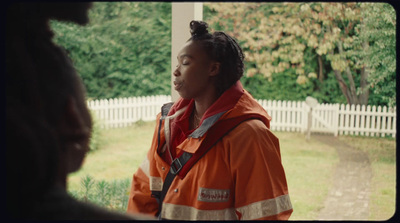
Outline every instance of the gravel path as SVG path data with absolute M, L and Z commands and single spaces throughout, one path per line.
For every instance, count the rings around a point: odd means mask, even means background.
M 357 150 L 346 144 L 340 141 L 333 136 L 325 135 L 313 135 L 312 137 L 335 148 L 339 156 L 339 160 L 330 190 L 324 204 L 324 208 L 319 212 L 318 220 L 368 220 L 369 214 L 369 204 L 370 184 L 372 175 L 371 166 L 367 154 L 361 151 Z

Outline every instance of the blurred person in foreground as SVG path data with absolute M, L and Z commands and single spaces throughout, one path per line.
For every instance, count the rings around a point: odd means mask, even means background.
M 142 216 L 115 213 L 96 206 L 78 201 L 70 196 L 67 192 L 67 175 L 80 169 L 88 148 L 92 127 L 92 120 L 86 104 L 85 90 L 81 80 L 63 49 L 52 42 L 53 35 L 48 23 L 50 19 L 55 19 L 74 22 L 84 26 L 88 21 L 87 12 L 92 3 L 81 3 L 11 3 L 7 9 L 6 34 L 6 185 L 6 218 L 17 220 L 103 220 L 142 219 Z
M 224 32 L 209 33 L 207 23 L 200 21 L 191 21 L 190 26 L 191 37 L 179 52 L 177 69 L 173 72 L 175 78 L 174 85 L 181 97 L 174 103 L 165 104 L 157 118 L 157 122 L 151 147 L 143 163 L 133 176 L 127 212 L 152 214 L 160 219 L 173 220 L 288 220 L 293 210 L 290 199 L 284 170 L 282 165 L 278 138 L 270 130 L 270 116 L 242 86 L 240 82 L 244 69 L 244 54 L 235 40 Z

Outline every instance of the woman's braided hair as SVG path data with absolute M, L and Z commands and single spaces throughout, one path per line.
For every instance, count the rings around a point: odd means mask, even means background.
M 236 40 L 227 34 L 221 31 L 218 31 L 211 34 L 208 31 L 208 23 L 201 21 L 190 21 L 190 28 L 191 38 L 188 40 L 199 42 L 202 44 L 206 52 L 212 60 L 214 60 L 220 63 L 220 72 L 216 77 L 215 86 L 219 94 L 221 94 L 239 80 L 243 76 L 244 70 L 244 55 L 241 49 Z

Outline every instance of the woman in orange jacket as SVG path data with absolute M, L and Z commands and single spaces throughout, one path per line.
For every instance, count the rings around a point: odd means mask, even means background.
M 239 80 L 244 72 L 244 56 L 242 50 L 234 39 L 223 32 L 208 33 L 208 24 L 200 21 L 191 21 L 190 26 L 192 36 L 180 51 L 178 57 L 178 65 L 173 74 L 175 78 L 174 85 L 181 97 L 177 102 L 163 105 L 161 113 L 157 117 L 157 124 L 151 146 L 146 158 L 133 177 L 127 212 L 149 214 L 157 216 L 161 219 L 176 220 L 288 220 L 293 210 L 289 197 L 285 173 L 282 165 L 278 138 L 269 130 L 270 117 L 267 113 L 242 86 Z

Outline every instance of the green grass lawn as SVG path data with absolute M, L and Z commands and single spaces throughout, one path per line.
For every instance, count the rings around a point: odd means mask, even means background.
M 286 132 L 275 132 L 280 141 L 282 160 L 285 170 L 291 199 L 294 211 L 290 220 L 315 220 L 321 208 L 322 209 L 324 200 L 333 181 L 332 177 L 339 160 L 334 148 L 321 143 L 311 138 L 308 142 L 303 134 Z M 81 170 L 69 176 L 68 185 L 70 191 L 77 191 L 82 190 L 81 182 L 84 177 L 89 175 L 97 181 L 131 180 L 133 174 L 144 159 L 152 139 L 154 131 L 155 122 L 141 122 L 130 127 L 105 130 L 101 130 L 100 147 L 97 151 L 89 153 Z M 365 150 L 370 156 L 374 173 L 372 184 L 370 211 L 370 220 L 381 220 L 389 218 L 394 213 L 395 203 L 395 140 L 375 138 L 345 137 L 338 138 L 352 144 L 359 145 L 359 149 Z M 126 188 L 127 193 L 130 188 Z
M 307 142 L 304 135 L 300 133 L 276 132 L 277 137 L 280 139 L 281 152 L 283 165 L 285 169 L 291 199 L 294 211 L 290 220 L 314 220 L 323 206 L 324 199 L 327 196 L 332 177 L 334 173 L 336 165 L 339 160 L 334 148 L 320 143 L 312 138 Z
M 77 172 L 70 175 L 68 181 L 68 187 L 72 190 L 78 190 L 80 186 L 80 182 L 81 178 L 87 175 L 91 176 L 96 180 L 104 180 L 108 181 L 113 180 L 122 180 L 127 178 L 131 179 L 133 174 L 144 159 L 151 143 L 152 137 L 154 132 L 155 122 L 142 122 L 129 127 L 103 130 L 102 129 L 100 140 L 101 145 L 99 150 L 89 153 L 86 158 L 82 168 Z

